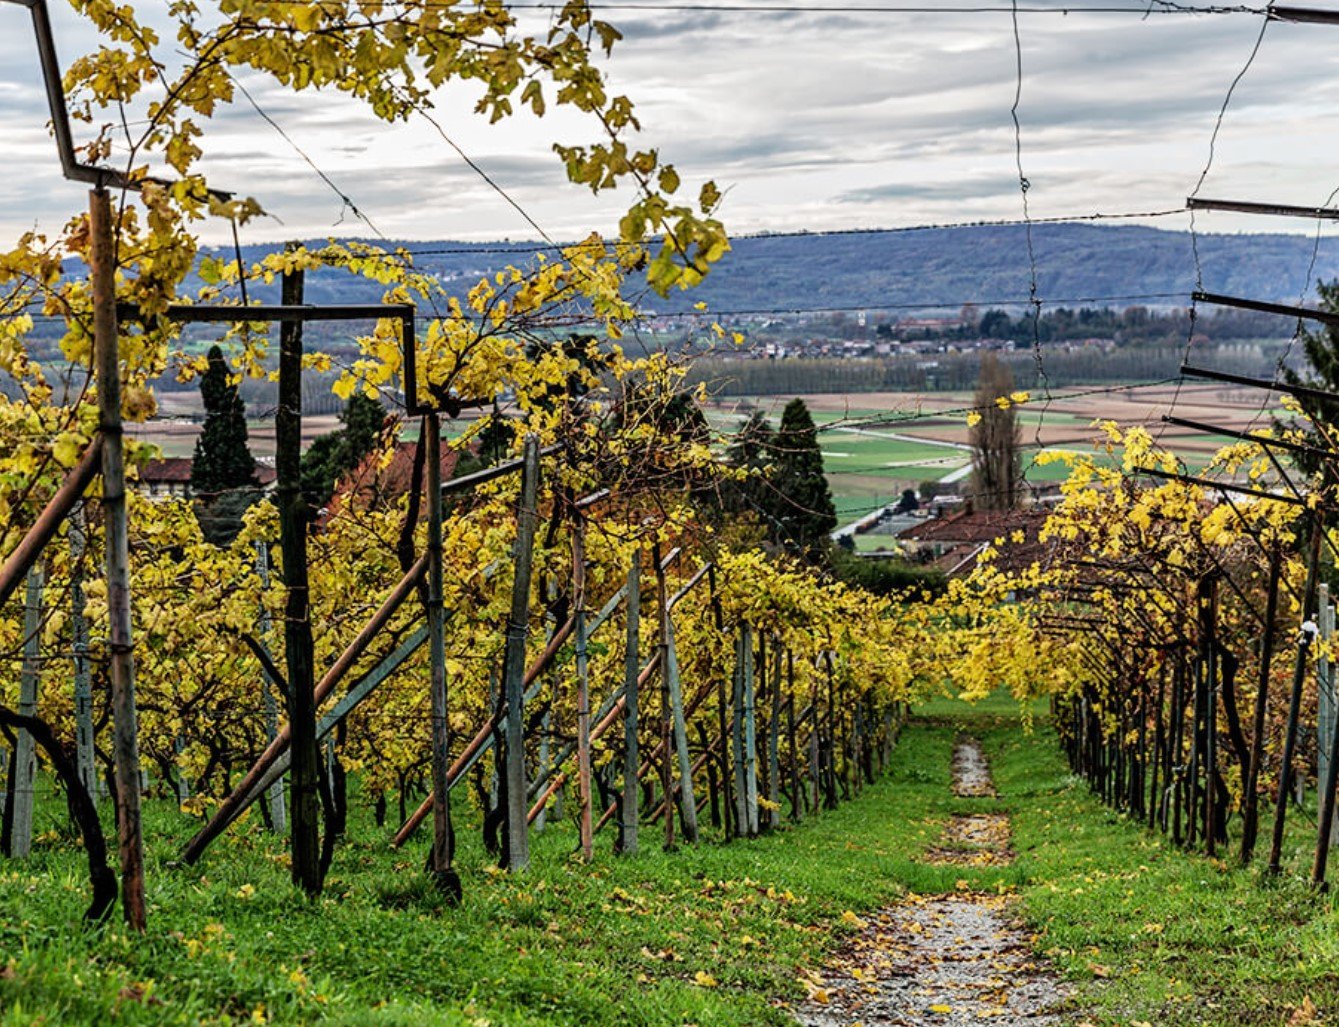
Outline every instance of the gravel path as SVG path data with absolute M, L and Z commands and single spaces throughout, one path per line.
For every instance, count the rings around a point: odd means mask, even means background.
M 1053 1011 L 1067 999 L 1071 989 L 1033 957 L 1033 937 L 1009 915 L 1007 897 L 966 892 L 943 896 L 913 896 L 867 921 L 857 920 L 860 930 L 823 973 L 806 979 L 810 998 L 795 1011 L 800 1027 L 888 1027 L 904 1025 L 1047 1027 L 1067 1022 L 1063 1014 Z M 1012 861 L 1008 815 L 1001 813 L 971 813 L 952 816 L 941 842 L 926 853 L 930 862 L 968 866 L 999 865 Z M 996 795 L 988 763 L 976 738 L 959 736 L 952 757 L 953 792 L 959 797 L 992 797 Z
M 995 797 L 997 793 L 994 786 L 988 762 L 977 739 L 961 734 L 956 740 L 952 761 L 953 794 L 959 797 Z
M 1007 916 L 1006 898 L 969 894 L 938 897 L 915 897 L 875 917 L 818 981 L 809 981 L 810 998 L 796 1013 L 802 1027 L 885 1027 L 889 1025 L 943 1025 L 949 1027 L 990 1024 L 1000 1027 L 1039 1027 L 1062 1024 L 1062 1015 L 1049 1011 L 1067 997 L 1067 987 L 1033 960 L 1030 936 Z

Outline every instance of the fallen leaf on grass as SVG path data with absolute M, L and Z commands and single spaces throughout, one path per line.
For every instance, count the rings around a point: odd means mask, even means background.
M 1296 1027 L 1317 1022 L 1318 1009 L 1309 996 L 1305 996 L 1301 1005 L 1296 1008 L 1288 1022 L 1289 1027 Z
M 697 971 L 694 975 L 693 981 L 697 986 L 705 988 L 713 988 L 718 986 L 717 980 L 711 975 L 703 971 Z

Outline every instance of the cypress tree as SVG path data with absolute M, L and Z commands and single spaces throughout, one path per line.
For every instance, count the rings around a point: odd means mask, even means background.
M 760 411 L 754 411 L 746 421 L 742 422 L 726 453 L 726 461 L 731 467 L 752 472 L 751 477 L 726 482 L 722 490 L 723 509 L 731 513 L 752 514 L 763 522 L 770 522 L 776 515 L 775 493 L 772 485 L 762 476 L 768 473 L 775 458 L 775 434 L 765 415 Z M 769 523 L 769 535 L 774 530 Z
M 208 502 L 226 491 L 256 487 L 255 461 L 248 447 L 248 434 L 245 417 L 245 407 L 235 384 L 229 381 L 230 373 L 220 348 L 215 344 L 208 352 L 208 367 L 200 382 L 200 389 L 206 413 L 202 431 L 196 443 L 192 462 L 191 487 L 194 494 Z
M 837 527 L 837 518 L 825 472 L 815 424 L 803 400 L 795 397 L 785 408 L 773 442 L 775 457 L 772 481 L 777 495 L 773 528 L 778 534 L 776 541 L 783 545 L 795 545 L 809 553 L 824 548 L 829 535 Z
M 208 367 L 199 384 L 206 414 L 200 436 L 197 440 L 192 461 L 191 488 L 196 497 L 195 510 L 202 532 L 208 540 L 218 545 L 228 545 L 240 529 L 244 513 L 259 497 L 255 460 L 249 450 L 244 404 L 235 385 L 229 381 L 230 373 L 220 348 L 216 344 L 208 351 Z

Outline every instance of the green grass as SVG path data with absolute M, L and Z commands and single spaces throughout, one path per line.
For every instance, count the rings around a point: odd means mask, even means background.
M 1012 890 L 1039 935 L 1037 944 L 1079 988 L 1072 1009 L 1093 1024 L 1282 1025 L 1307 995 L 1326 1013 L 1339 1009 L 1339 931 L 1331 903 L 1300 884 L 1305 865 L 1305 830 L 1290 837 L 1289 871 L 1277 882 L 1181 851 L 1099 804 L 1062 764 L 1039 707 L 1035 734 L 1024 734 L 1012 700 L 996 696 L 974 708 L 944 699 L 920 707 L 883 779 L 838 810 L 755 841 L 660 852 L 654 828 L 644 829 L 642 856 L 616 859 L 604 834 L 593 867 L 575 862 L 571 825 L 558 823 L 536 839 L 533 868 L 517 877 L 491 871 L 472 825 L 460 819 L 465 903 L 449 910 L 422 883 L 423 840 L 396 854 L 359 808 L 332 870 L 326 899 L 310 905 L 290 888 L 281 845 L 251 822 L 226 837 L 193 869 L 170 864 L 193 822 L 158 801 L 149 805 L 150 930 L 144 939 L 129 938 L 118 922 L 90 930 L 77 924 L 85 900 L 81 853 L 70 843 L 48 835 L 28 861 L 0 863 L 0 1022 L 9 1023 L 234 1023 L 262 1013 L 276 1022 L 494 1024 L 785 1024 L 784 1004 L 802 997 L 797 971 L 821 966 L 846 935 L 841 913 L 876 910 L 909 891 Z M 1010 812 L 1018 860 L 1008 867 L 932 867 L 919 860 L 950 814 L 992 808 Z M 958 799 L 948 789 L 953 736 L 963 728 L 978 734 L 993 762 L 1000 799 Z M 41 824 L 55 823 L 59 811 L 47 807 Z
M 907 760 L 857 801 L 795 829 L 729 847 L 710 842 L 670 854 L 660 852 L 654 827 L 644 831 L 644 854 L 623 860 L 609 855 L 610 834 L 600 836 L 597 863 L 589 868 L 570 859 L 575 834 L 563 823 L 536 838 L 533 870 L 517 877 L 491 872 L 471 826 L 461 824 L 466 899 L 460 909 L 446 909 L 422 884 L 423 841 L 396 854 L 361 813 L 336 857 L 326 898 L 312 906 L 291 890 L 280 844 L 253 825 L 229 835 L 195 869 L 167 865 L 192 826 L 186 818 L 152 802 L 148 821 L 150 932 L 144 940 L 128 938 L 119 923 L 91 931 L 77 924 L 85 899 L 80 852 L 64 842 L 46 841 L 28 862 L 0 864 L 0 1019 L 7 1023 L 188 1022 L 246 1019 L 258 1008 L 281 1023 L 328 1018 L 340 1023 L 645 1024 L 785 1024 L 773 1001 L 801 997 L 795 969 L 819 964 L 841 934 L 840 913 L 890 902 L 912 881 L 941 887 L 946 881 L 917 871 L 915 858 L 937 833 L 932 811 L 948 792 L 943 739 L 918 736 L 907 748 L 926 745 L 924 756 Z M 702 986 L 697 973 L 710 974 L 716 986 Z M 876 810 L 882 826 L 867 829 Z

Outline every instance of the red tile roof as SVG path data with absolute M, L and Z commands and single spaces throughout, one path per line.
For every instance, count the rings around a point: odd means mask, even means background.
M 897 538 L 924 543 L 936 543 L 948 546 L 987 543 L 1021 529 L 1028 541 L 1034 542 L 1050 511 L 1043 508 L 1029 507 L 1015 510 L 963 510 L 944 517 L 929 518 L 900 532 Z
M 193 459 L 181 457 L 166 457 L 147 461 L 139 470 L 139 481 L 149 485 L 190 485 Z M 263 486 L 272 483 L 276 477 L 275 467 L 257 463 L 254 473 L 259 484 Z
M 188 485 L 191 477 L 192 463 L 191 458 L 170 457 L 150 460 L 139 469 L 139 480 L 146 484 Z
M 389 501 L 407 493 L 411 485 L 416 442 L 399 442 L 396 446 L 390 461 L 384 468 L 380 466 L 381 452 L 376 451 L 370 454 L 352 471 L 337 484 L 328 508 L 331 513 L 353 496 L 358 506 L 363 506 Z M 444 482 L 453 476 L 459 453 L 454 450 L 443 446 L 440 460 L 441 478 Z

